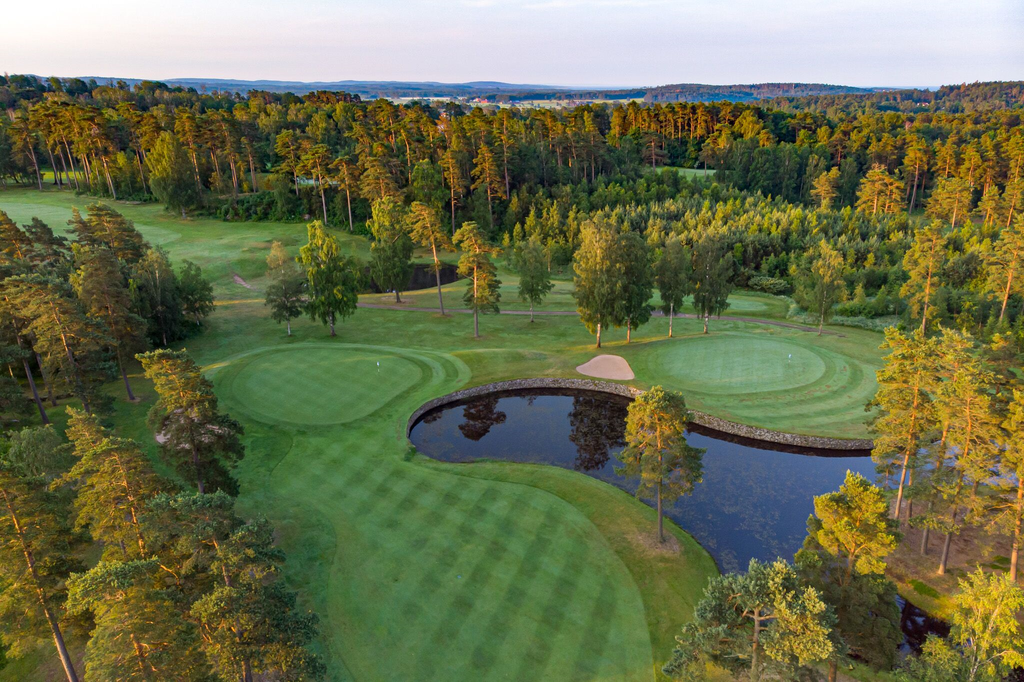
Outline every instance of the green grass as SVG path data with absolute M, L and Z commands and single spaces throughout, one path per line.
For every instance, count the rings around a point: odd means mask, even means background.
M 688 535 L 670 524 L 679 552 L 653 552 L 644 541 L 654 530 L 654 511 L 617 489 L 580 474 L 551 467 L 495 463 L 446 465 L 415 455 L 404 433 L 408 416 L 425 401 L 463 386 L 528 376 L 578 376 L 574 367 L 596 355 L 592 338 L 575 317 L 484 316 L 481 340 L 473 339 L 471 316 L 363 309 L 340 324 L 337 340 L 309 319 L 296 321 L 292 338 L 268 318 L 262 302 L 263 264 L 272 240 L 280 239 L 296 253 L 306 234 L 304 225 L 181 220 L 155 206 L 116 204 L 151 241 L 163 243 L 177 265 L 184 257 L 197 261 L 214 284 L 218 303 L 205 332 L 184 345 L 208 371 L 225 410 L 245 425 L 247 456 L 239 466 L 242 512 L 268 515 L 289 558 L 286 576 L 324 621 L 319 646 L 335 679 L 654 679 L 715 564 Z M 880 335 L 848 329 L 841 338 L 741 322 L 712 321 L 712 335 L 703 337 L 697 320 L 675 320 L 676 339 L 666 340 L 667 321 L 656 317 L 625 345 L 623 329 L 606 332 L 604 352 L 623 354 L 636 370 L 638 387 L 659 383 L 685 391 L 689 405 L 724 417 L 786 431 L 849 436 L 865 436 L 863 403 L 872 391 Z M 21 223 L 36 215 L 58 228 L 85 199 L 67 194 L 15 190 L 0 193 L 0 207 Z M 143 422 L 154 395 L 136 368 L 132 378 L 142 402 L 125 403 L 115 382 L 108 389 L 119 396 L 114 417 L 120 433 L 140 440 L 154 456 L 157 450 Z M 786 314 L 781 299 L 746 293 L 735 298 L 732 313 L 777 319 Z M 562 279 L 544 309 L 572 310 L 571 284 Z M 339 232 L 345 250 L 367 257 L 366 241 Z M 514 277 L 504 272 L 506 307 L 516 307 Z M 435 290 L 406 296 L 409 301 L 435 306 Z M 457 283 L 444 288 L 455 308 L 465 285 Z M 782 353 L 794 355 L 793 365 L 781 365 Z M 236 273 L 254 289 L 237 284 Z M 0 682 L 16 679 L 0 671 Z

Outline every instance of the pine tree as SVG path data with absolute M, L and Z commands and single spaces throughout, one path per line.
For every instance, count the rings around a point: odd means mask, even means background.
M 231 498 L 222 493 L 206 494 L 182 493 L 175 495 L 161 494 L 151 500 L 147 519 L 153 528 L 156 540 L 171 556 L 179 574 L 188 571 L 199 573 L 187 586 L 187 593 L 192 599 L 191 615 L 200 623 L 203 649 L 215 670 L 227 678 L 250 680 L 257 673 L 277 674 L 284 680 L 318 679 L 323 673 L 322 662 L 303 648 L 315 637 L 317 622 L 315 615 L 299 612 L 295 604 L 295 596 L 279 583 L 279 568 L 284 556 L 273 545 L 273 530 L 263 518 L 245 523 L 235 515 Z
M 949 504 L 945 530 L 946 534 L 938 571 L 939 576 L 945 574 L 953 535 L 959 533 L 963 520 L 960 516 L 965 486 L 970 486 L 972 492 L 967 500 L 970 510 L 981 502 L 977 495 L 979 485 L 990 479 L 994 472 L 998 453 L 999 431 L 999 420 L 993 409 L 991 394 L 992 374 L 984 369 L 976 357 L 960 366 L 952 377 L 939 387 L 936 403 L 939 413 L 945 416 L 945 445 L 953 456 L 952 479 L 941 492 Z
M 454 246 L 441 224 L 437 211 L 431 206 L 426 203 L 417 201 L 413 203 L 410 209 L 410 223 L 409 227 L 411 239 L 420 246 L 430 248 L 433 260 L 441 315 L 445 315 L 440 275 L 441 265 L 438 255 L 438 250 L 453 250 Z
M 31 238 L 4 212 L 0 209 L 0 264 L 7 265 L 12 265 L 20 262 L 27 263 L 32 253 L 33 246 Z
M 796 558 L 800 571 L 819 592 L 836 613 L 836 633 L 848 650 L 862 658 L 870 657 L 891 668 L 902 636 L 899 627 L 899 611 L 895 604 L 896 587 L 884 578 L 885 558 L 895 550 L 900 539 L 896 521 L 890 518 L 884 493 L 858 474 L 848 472 L 839 491 L 814 498 L 815 513 L 808 520 L 808 536 Z M 829 662 L 829 681 L 836 682 L 841 650 L 837 648 Z
M 146 500 L 168 487 L 153 471 L 148 459 L 136 442 L 129 439 L 113 437 L 100 425 L 95 417 L 69 408 L 68 436 L 74 446 L 74 453 L 77 459 L 73 467 L 61 479 L 75 487 L 76 528 L 89 528 L 93 539 L 103 544 L 105 557 L 109 560 L 149 557 L 141 521 Z
M 474 162 L 472 173 L 474 180 L 471 189 L 475 191 L 481 188 L 486 195 L 490 222 L 490 230 L 494 231 L 494 217 L 493 200 L 505 198 L 504 186 L 500 176 L 497 161 L 490 147 L 485 144 L 481 144 Z
M 124 680 L 203 679 L 209 674 L 200 651 L 196 628 L 181 618 L 172 594 L 162 587 L 157 559 L 136 560 L 121 562 L 102 561 L 87 572 L 73 574 L 68 581 L 67 609 L 72 614 L 91 613 L 95 624 L 86 648 L 85 667 L 90 680 Z
M 1003 321 L 1010 296 L 1015 293 L 1024 294 L 1024 215 L 1013 224 L 1003 229 L 988 262 L 989 287 L 1001 300 L 999 322 Z
M 879 388 L 872 403 L 880 409 L 872 427 L 876 433 L 872 457 L 879 466 L 887 469 L 898 464 L 900 472 L 896 501 L 892 518 L 900 519 L 908 471 L 914 468 L 919 451 L 925 443 L 925 436 L 935 427 L 936 417 L 932 399 L 927 390 L 931 384 L 936 368 L 937 342 L 926 337 L 919 331 L 908 336 L 891 326 L 884 331 L 886 339 L 880 349 L 889 351 L 884 360 L 883 367 L 876 373 Z
M 92 203 L 87 208 L 87 213 L 84 218 L 77 209 L 72 209 L 72 218 L 68 223 L 80 244 L 93 247 L 105 246 L 110 249 L 121 263 L 134 264 L 142 258 L 149 246 L 143 237 L 134 226 L 133 222 L 107 205 L 100 203 Z
M 69 534 L 64 521 L 66 515 L 56 496 L 48 492 L 45 481 L 22 473 L 0 457 L 0 574 L 4 579 L 0 581 L 0 632 L 9 654 L 19 655 L 47 637 L 52 639 L 68 682 L 78 682 L 78 677 L 65 643 L 59 617 L 63 602 L 63 581 L 76 564 L 70 559 Z
M 496 278 L 496 268 L 490 257 L 496 250 L 486 240 L 475 222 L 465 222 L 454 236 L 453 241 L 462 251 L 458 266 L 458 273 L 469 279 L 464 297 L 464 301 L 473 312 L 474 322 L 474 336 L 479 339 L 479 315 L 481 311 L 499 312 L 498 305 L 501 297 L 500 290 L 501 281 Z
M 824 210 L 830 210 L 838 195 L 838 184 L 840 172 L 838 168 L 833 168 L 826 172 L 822 172 L 817 176 L 813 182 L 813 187 L 810 193 L 817 201 L 820 208 Z
M 908 305 L 913 315 L 921 315 L 921 333 L 927 332 L 929 308 L 933 305 L 939 286 L 938 282 L 942 265 L 945 261 L 947 238 L 943 224 L 937 220 L 915 231 L 914 242 L 904 256 L 903 266 L 910 278 L 903 284 L 901 295 L 907 298 Z
M 940 179 L 928 202 L 926 210 L 927 215 L 948 222 L 954 230 L 959 221 L 968 221 L 972 208 L 972 189 L 968 180 L 959 178 L 946 178 Z
M 689 248 L 684 246 L 678 237 L 672 236 L 668 240 L 655 266 L 655 276 L 662 303 L 662 312 L 669 318 L 668 337 L 672 339 L 673 331 L 673 322 L 676 309 L 682 306 L 685 297 L 692 292 L 692 271 L 693 267 L 692 254 Z
M 286 589 L 280 580 L 280 567 L 285 557 L 273 544 L 273 527 L 264 519 L 258 518 L 238 527 L 217 548 L 209 569 L 223 577 L 223 583 L 202 596 L 191 606 L 191 615 L 199 621 L 203 635 L 203 647 L 211 664 L 226 679 L 251 679 L 255 673 L 278 679 L 297 681 L 323 678 L 325 669 L 321 661 L 305 648 L 317 636 L 318 620 L 315 614 L 301 611 L 297 606 L 295 593 Z
M 131 357 L 137 352 L 147 350 L 146 322 L 132 312 L 129 292 L 124 283 L 124 278 L 114 253 L 105 247 L 86 247 L 76 250 L 77 271 L 73 280 L 77 294 L 91 317 L 100 321 L 105 326 L 107 334 L 112 341 L 112 347 L 129 401 L 135 400 L 127 374 L 125 363 L 127 357 Z
M 217 399 L 209 382 L 186 351 L 157 350 L 136 356 L 142 364 L 146 377 L 152 381 L 158 398 L 149 415 L 150 425 L 158 432 L 164 457 L 173 465 L 184 479 L 195 481 L 198 492 L 222 490 L 237 495 L 237 483 L 229 472 L 230 467 L 244 456 L 244 449 L 240 439 L 243 432 L 241 425 L 219 412 Z
M 663 502 L 672 503 L 681 496 L 691 494 L 695 485 L 701 481 L 703 472 L 702 459 L 704 449 L 689 447 L 685 435 L 689 415 L 683 397 L 678 393 L 655 386 L 632 401 L 629 406 L 625 432 L 626 448 L 618 455 L 623 464 L 617 471 L 620 475 L 639 478 L 636 496 L 655 499 L 658 517 L 658 542 L 664 543 L 663 520 Z
M 990 515 L 989 522 L 990 526 L 1010 537 L 1011 545 L 1009 575 L 1011 582 L 1016 582 L 1019 569 L 1019 561 L 1022 542 L 1022 525 L 1024 525 L 1024 392 L 1015 389 L 1013 401 L 1009 407 L 1003 425 L 1002 449 L 999 454 L 999 478 L 994 482 L 992 499 L 987 500 L 986 514 Z
M 29 322 L 25 331 L 35 337 L 35 349 L 41 355 L 45 369 L 51 377 L 61 379 L 89 412 L 102 406 L 102 397 L 99 393 L 100 386 L 107 378 L 107 371 L 102 359 L 102 350 L 113 342 L 95 321 L 87 317 L 61 284 L 33 276 L 12 279 L 5 280 L 3 293 Z
M 309 299 L 307 305 L 307 311 L 311 318 L 328 325 L 332 337 L 336 335 L 335 326 L 337 317 L 345 318 L 355 312 L 357 303 L 361 269 L 356 259 L 341 255 L 337 240 L 327 232 L 319 221 L 313 221 L 308 226 L 308 242 L 300 251 L 300 263 L 305 267 L 308 284 Z

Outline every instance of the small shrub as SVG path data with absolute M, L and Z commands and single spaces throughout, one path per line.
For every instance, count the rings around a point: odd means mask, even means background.
M 748 284 L 750 289 L 774 295 L 783 295 L 789 293 L 790 287 L 788 282 L 779 278 L 763 276 L 750 277 Z

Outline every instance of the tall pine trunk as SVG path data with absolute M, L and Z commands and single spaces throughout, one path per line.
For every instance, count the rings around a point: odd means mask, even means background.
M 18 539 L 42 611 L 51 631 L 55 645 L 67 678 L 69 682 L 78 682 L 78 677 L 68 651 L 58 622 L 47 602 L 43 591 L 41 587 L 34 556 L 26 540 L 24 531 L 12 502 L 6 490 L 0 489 L 0 493 L 3 497 Z

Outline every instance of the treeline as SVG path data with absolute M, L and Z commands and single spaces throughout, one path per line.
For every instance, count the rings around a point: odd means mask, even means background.
M 135 353 L 183 339 L 198 330 L 212 309 L 212 288 L 195 264 L 185 260 L 183 268 L 176 272 L 163 249 L 149 245 L 129 220 L 104 204 L 91 204 L 84 215 L 75 209 L 69 222 L 74 241 L 66 240 L 37 218 L 21 227 L 0 210 L 0 352 L 10 372 L 0 378 L 0 400 L 5 412 L 24 415 L 33 405 L 24 401 L 24 387 L 15 379 L 14 366 L 22 371 L 43 424 L 49 424 L 43 397 L 56 407 L 58 397 L 74 397 L 88 413 L 105 413 L 112 399 L 101 387 L 116 376 L 121 377 L 128 400 L 135 400 L 127 376 L 127 365 Z
M 0 642 L 9 657 L 52 646 L 69 682 L 80 680 L 72 650 L 85 641 L 84 671 L 89 680 L 187 680 L 318 679 L 325 673 L 322 662 L 305 648 L 317 634 L 317 617 L 297 606 L 296 595 L 279 580 L 284 556 L 274 545 L 274 529 L 264 518 L 242 519 L 233 508 L 237 485 L 228 470 L 242 457 L 241 426 L 220 412 L 210 383 L 186 353 L 158 350 L 138 356 L 159 397 L 149 416 L 165 462 L 177 472 L 175 479 L 158 475 L 141 445 L 107 430 L 95 415 L 68 407 L 67 445 L 51 426 L 24 429 L 0 441 Z M 99 560 L 84 561 L 90 542 L 101 549 Z
M 745 573 L 732 573 L 712 578 L 695 609 L 693 621 L 683 627 L 672 656 L 662 670 L 675 680 L 709 680 L 709 662 L 745 679 L 818 680 L 820 666 L 827 666 L 829 682 L 837 681 L 839 667 L 857 661 L 902 682 L 998 682 L 1024 663 L 1024 647 L 1019 620 L 1024 614 L 1024 591 L 1007 576 L 978 569 L 962 578 L 951 600 L 949 636 L 929 635 L 920 656 L 898 657 L 903 638 L 896 585 L 885 576 L 886 562 L 902 538 L 895 521 L 888 516 L 889 505 L 882 491 L 861 476 L 849 472 L 839 491 L 816 497 L 804 544 L 791 563 L 781 559 L 768 564 L 752 559 Z
M 799 203 L 821 202 L 814 183 L 834 185 L 831 202 L 855 206 L 858 183 L 877 168 L 899 181 L 886 210 L 916 210 L 946 180 L 966 180 L 971 194 L 966 210 L 1013 215 L 1024 189 L 1019 173 L 1024 147 L 1019 111 L 1015 108 L 967 114 L 943 110 L 916 112 L 788 112 L 775 106 L 730 103 L 587 105 L 565 110 L 469 109 L 455 103 L 395 105 L 384 99 L 363 103 L 342 93 L 276 94 L 205 94 L 152 82 L 95 86 L 79 81 L 10 76 L 1 87 L 7 115 L 0 124 L 0 178 L 43 186 L 43 178 L 60 187 L 112 198 L 159 199 L 174 210 L 210 212 L 231 219 L 279 219 L 315 215 L 329 225 L 354 226 L 368 219 L 373 201 L 385 197 L 439 204 L 450 214 L 452 227 L 469 219 L 486 226 L 496 238 L 517 195 L 612 179 L 636 180 L 644 165 L 709 166 L 739 187 Z M 1015 84 L 1004 84 L 982 97 L 995 98 Z
M 900 111 L 910 113 L 919 112 L 925 109 L 930 111 L 943 110 L 953 113 L 969 113 L 1002 109 L 1018 108 L 1024 105 L 1024 81 L 994 81 L 942 86 L 936 90 L 914 89 L 885 90 L 863 94 L 828 94 L 797 96 L 780 96 L 773 99 L 771 105 L 787 111 L 809 110 L 822 112 L 831 116 L 835 112 L 855 113 L 875 111 Z

